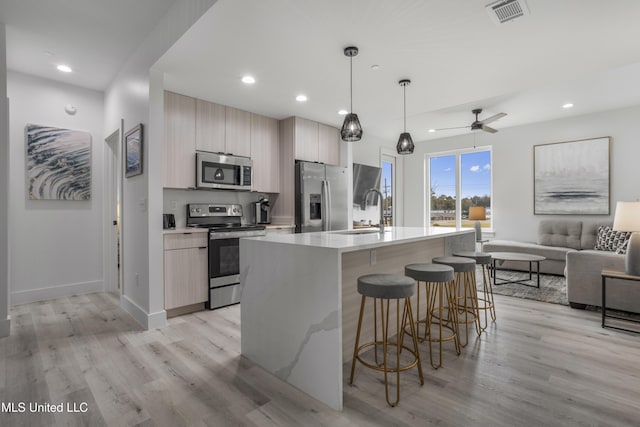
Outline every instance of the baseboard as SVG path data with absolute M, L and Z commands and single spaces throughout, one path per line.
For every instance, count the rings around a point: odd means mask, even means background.
M 10 332 L 10 316 L 9 316 L 5 319 L 0 320 L 0 338 L 6 337 L 9 336 Z
M 141 326 L 147 330 L 161 328 L 166 326 L 167 314 L 165 310 L 153 313 L 148 313 L 125 295 L 121 295 L 120 301 L 121 303 L 121 307 L 131 315 Z
M 96 281 L 70 284 L 30 290 L 11 292 L 10 297 L 10 304 L 15 305 L 53 299 L 69 296 L 103 291 L 103 280 Z

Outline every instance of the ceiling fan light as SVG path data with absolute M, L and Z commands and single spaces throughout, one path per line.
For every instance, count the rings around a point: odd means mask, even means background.
M 411 154 L 414 152 L 415 145 L 414 144 L 411 135 L 407 132 L 403 132 L 400 136 L 397 145 L 397 153 L 402 155 Z
M 353 113 L 348 113 L 345 117 L 341 131 L 341 139 L 344 141 L 351 142 L 358 141 L 362 138 L 363 130 L 358 118 L 357 114 Z

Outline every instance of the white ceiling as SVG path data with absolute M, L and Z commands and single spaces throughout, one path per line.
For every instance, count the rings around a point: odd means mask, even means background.
M 527 0 L 530 16 L 499 26 L 493 23 L 484 9 L 489 0 L 219 0 L 160 60 L 156 66 L 166 72 L 167 89 L 278 118 L 298 115 L 340 127 L 342 120 L 336 110 L 349 107 L 349 62 L 341 50 L 352 43 L 360 48 L 360 54 L 354 58 L 354 110 L 359 116 L 367 135 L 375 135 L 393 143 L 402 129 L 402 91 L 397 81 L 409 77 L 413 83 L 407 87 L 407 128 L 416 140 L 449 136 L 466 130 L 428 133 L 428 128 L 443 128 L 471 124 L 471 108 L 484 107 L 482 118 L 504 110 L 509 115 L 490 125 L 496 129 L 571 115 L 640 104 L 640 24 L 640 1 L 634 0 L 597 1 L 593 0 Z M 7 62 L 10 69 L 104 91 L 123 63 L 176 0 L 1 0 L 0 20 L 7 24 Z M 245 72 L 256 76 L 257 84 L 245 87 L 239 80 Z M 63 61 L 75 69 L 71 75 L 60 74 L 54 66 Z M 305 93 L 310 99 L 303 105 L 294 100 L 297 93 Z M 575 108 L 566 111 L 559 107 L 566 102 L 574 102 Z M 375 63 L 381 67 L 376 72 L 370 68 Z
M 7 68 L 21 72 L 97 90 L 105 90 L 127 59 L 166 13 L 175 0 L 0 0 L 0 22 L 6 23 L 7 35 Z M 56 70 L 57 64 L 67 64 L 73 69 L 73 73 L 65 74 Z
M 398 82 L 402 77 L 413 81 L 407 88 L 407 126 L 415 140 L 447 136 L 467 130 L 427 133 L 428 128 L 443 128 L 470 124 L 473 118 L 470 110 L 478 106 L 486 109 L 481 118 L 502 111 L 509 115 L 490 125 L 499 128 L 640 103 L 640 67 L 622 68 L 640 62 L 640 2 L 636 0 L 597 1 L 591 0 L 527 0 L 531 15 L 500 26 L 492 21 L 484 7 L 490 0 L 350 0 L 220 0 L 159 61 L 158 66 L 167 72 L 166 83 L 171 90 L 279 118 L 297 115 L 339 126 L 343 119 L 335 113 L 342 108 L 349 108 L 349 61 L 343 54 L 343 48 L 352 44 L 360 48 L 360 54 L 354 58 L 354 112 L 358 113 L 366 135 L 376 135 L 394 143 L 402 129 L 402 90 Z M 254 75 L 258 82 L 248 88 L 239 79 L 246 73 Z M 305 93 L 310 99 L 305 105 L 294 100 L 297 93 Z M 576 105 L 572 110 L 562 110 L 561 105 L 570 101 Z M 375 63 L 381 67 L 376 72 L 370 68 Z

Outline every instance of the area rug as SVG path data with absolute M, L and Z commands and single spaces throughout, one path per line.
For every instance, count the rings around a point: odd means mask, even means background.
M 493 293 L 497 294 L 540 301 L 564 305 L 568 305 L 566 279 L 562 276 L 540 274 L 540 288 L 533 287 L 521 284 L 511 283 L 493 286 Z M 536 286 L 536 277 L 534 272 L 532 281 L 528 281 L 529 274 L 524 272 L 512 271 L 498 270 L 498 284 L 501 278 L 509 281 L 518 280 L 518 281 L 527 280 L 526 283 Z M 476 273 L 478 290 L 482 290 L 482 271 L 479 267 Z

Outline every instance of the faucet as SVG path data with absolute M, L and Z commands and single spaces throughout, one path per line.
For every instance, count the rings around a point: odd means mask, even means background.
M 367 200 L 370 193 L 377 193 L 379 196 L 380 211 L 379 230 L 380 234 L 384 234 L 384 227 L 383 204 L 383 198 L 382 194 L 377 188 L 371 188 L 365 192 L 361 205 L 361 209 L 366 210 Z

